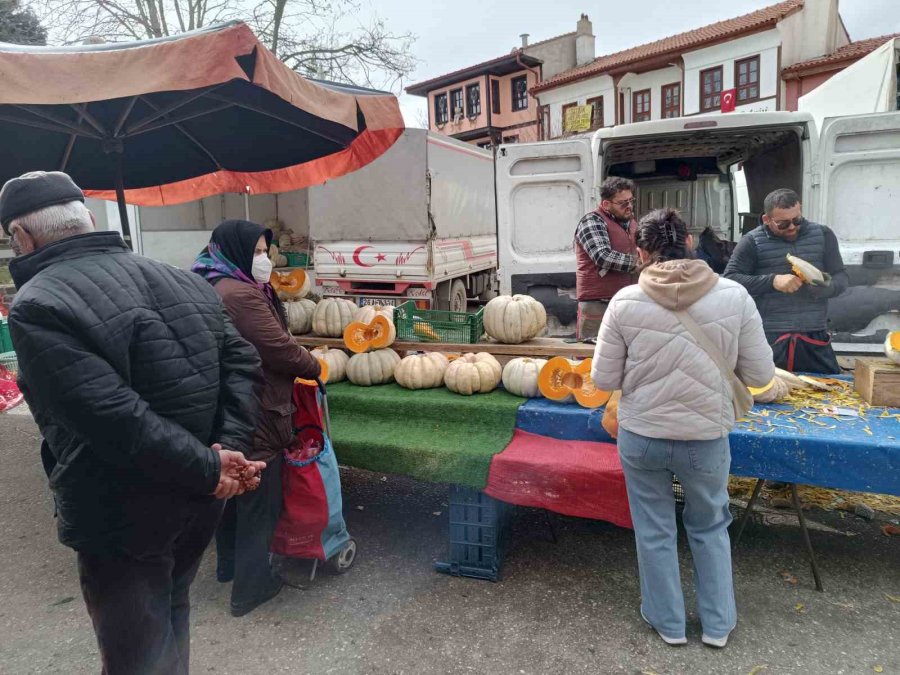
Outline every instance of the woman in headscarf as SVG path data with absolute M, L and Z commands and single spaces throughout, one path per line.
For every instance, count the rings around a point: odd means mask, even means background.
M 207 279 L 221 296 L 227 312 L 241 335 L 257 349 L 262 362 L 264 383 L 260 396 L 260 415 L 252 450 L 248 459 L 265 461 L 267 465 L 259 489 L 228 501 L 217 535 L 217 577 L 221 582 L 234 581 L 231 597 L 232 616 L 242 616 L 277 595 L 284 583 L 271 571 L 269 551 L 271 541 L 282 507 L 282 451 L 289 445 L 292 435 L 292 394 L 294 378 L 314 379 L 320 375 L 320 363 L 305 349 L 297 345 L 288 331 L 284 308 L 269 282 L 273 270 L 267 253 L 273 236 L 271 231 L 257 224 L 241 220 L 229 220 L 222 223 L 213 231 L 210 243 L 198 257 L 191 269 Z

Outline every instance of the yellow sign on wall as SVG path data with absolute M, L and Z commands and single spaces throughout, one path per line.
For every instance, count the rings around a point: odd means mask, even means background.
M 564 121 L 564 131 L 569 132 L 578 132 L 590 130 L 592 123 L 593 105 L 586 105 L 582 106 L 574 106 L 567 109 Z

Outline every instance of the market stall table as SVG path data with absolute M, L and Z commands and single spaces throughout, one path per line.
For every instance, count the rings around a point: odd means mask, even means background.
M 523 400 L 501 390 L 471 397 L 458 396 L 445 390 L 406 391 L 395 385 L 365 388 L 342 383 L 329 387 L 336 453 L 343 464 L 376 471 L 398 473 L 421 479 L 463 485 L 508 503 L 544 508 L 558 513 L 605 520 L 629 528 L 631 524 L 621 467 L 611 437 L 601 428 L 602 409 L 591 410 L 541 399 Z M 732 471 L 735 475 L 858 491 L 900 495 L 900 410 L 872 410 L 863 418 L 819 418 L 787 405 L 760 405 L 731 433 Z

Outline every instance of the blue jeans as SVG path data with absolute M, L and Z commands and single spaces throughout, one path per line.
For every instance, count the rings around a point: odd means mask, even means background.
M 641 610 L 645 618 L 664 636 L 677 639 L 685 636 L 685 613 L 678 559 L 675 502 L 672 487 L 672 475 L 676 474 L 684 489 L 685 501 L 683 520 L 694 563 L 694 578 L 703 633 L 712 638 L 723 638 L 735 627 L 736 617 L 728 527 L 731 521 L 727 486 L 730 464 L 730 447 L 727 437 L 710 441 L 674 441 L 648 438 L 620 429 L 618 445 L 635 532 L 642 599 Z

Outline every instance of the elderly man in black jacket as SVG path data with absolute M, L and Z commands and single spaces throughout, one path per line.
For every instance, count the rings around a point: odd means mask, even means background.
M 189 588 L 222 512 L 224 499 L 254 487 L 265 464 L 244 459 L 254 432 L 261 367 L 255 350 L 237 334 L 212 287 L 196 275 L 132 254 L 116 232 L 96 232 L 81 191 L 66 174 L 37 172 L 9 181 L 0 193 L 0 222 L 18 256 L 9 266 L 18 291 L 8 320 L 19 363 L 21 388 L 43 435 L 42 457 L 56 504 L 60 542 L 76 550 L 83 595 L 97 635 L 105 674 L 188 673 L 189 656 Z
M 724 276 L 745 286 L 757 305 L 777 366 L 788 370 L 830 374 L 841 372 L 827 331 L 828 317 L 828 300 L 843 293 L 849 285 L 837 238 L 830 228 L 807 220 L 803 217 L 799 196 L 791 189 L 778 189 L 766 196 L 761 224 L 743 237 L 735 249 L 724 271 Z M 817 285 L 806 284 L 792 272 L 792 267 L 786 258 L 788 254 L 804 259 L 823 272 L 825 283 Z

